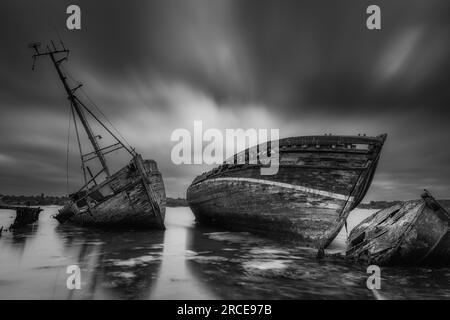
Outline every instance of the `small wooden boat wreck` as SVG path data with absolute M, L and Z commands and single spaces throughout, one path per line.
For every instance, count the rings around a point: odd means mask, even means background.
M 199 176 L 192 182 L 187 191 L 187 200 L 198 222 L 227 228 L 233 230 L 253 232 L 294 241 L 307 246 L 318 247 L 320 253 L 330 244 L 344 225 L 349 212 L 359 204 L 369 188 L 377 166 L 386 135 L 374 137 L 360 136 L 326 136 L 315 136 L 293 137 L 279 140 L 277 144 L 271 142 L 252 147 L 225 161 L 221 166 Z M 263 155 L 277 153 L 279 164 L 277 174 L 262 175 L 260 169 L 268 165 L 260 160 Z M 238 159 L 246 159 L 244 164 L 239 163 Z M 249 159 L 257 159 L 256 163 L 250 163 Z
M 39 50 L 40 43 L 34 43 L 30 45 L 35 51 L 34 59 L 44 56 L 50 57 L 53 64 L 68 96 L 80 154 L 84 185 L 77 191 L 69 195 L 69 201 L 54 218 L 62 223 L 66 222 L 103 227 L 116 227 L 139 228 L 164 229 L 164 222 L 166 201 L 164 184 L 160 173 L 154 160 L 145 160 L 131 147 L 123 142 L 86 105 L 75 93 L 82 85 L 71 88 L 68 83 L 66 74 L 60 69 L 60 64 L 67 59 L 69 52 L 61 41 L 61 49 L 57 49 L 52 41 L 51 46 L 47 46 L 43 52 Z M 131 158 L 130 162 L 115 173 L 111 173 L 105 155 L 120 150 L 125 150 Z M 99 124 L 115 143 L 102 147 L 99 141 L 102 137 L 95 134 L 88 120 L 88 116 Z M 80 122 L 92 147 L 92 151 L 83 153 L 78 127 L 78 121 Z M 94 160 L 100 169 L 97 173 L 92 173 L 90 165 Z
M 9 229 L 17 229 L 34 223 L 38 221 L 40 212 L 43 211 L 40 207 L 17 207 L 16 210 L 16 217 L 13 223 L 10 227 Z
M 450 264 L 450 236 L 449 232 L 450 220 L 450 214 L 426 189 L 421 200 L 407 201 L 382 210 L 365 219 L 351 231 L 348 241 L 347 257 L 359 261 L 379 265 L 407 265 L 430 264 Z
M 11 205 L 0 203 L 0 209 L 12 210 L 16 211 L 16 216 L 14 221 L 8 229 L 15 229 L 19 228 L 35 223 L 39 218 L 39 214 L 44 210 L 39 207 L 37 207 L 18 205 Z

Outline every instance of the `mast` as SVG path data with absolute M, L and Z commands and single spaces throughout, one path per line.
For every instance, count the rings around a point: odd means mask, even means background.
M 70 88 L 66 80 L 67 78 L 61 70 L 60 65 L 63 61 L 67 59 L 69 52 L 64 46 L 61 41 L 62 49 L 57 49 L 52 40 L 52 50 L 48 45 L 45 52 L 40 52 L 38 48 L 41 44 L 37 43 L 30 44 L 30 47 L 34 49 L 36 53 L 33 56 L 35 62 L 36 57 L 45 56 L 49 56 L 54 66 L 67 94 L 72 107 L 78 116 L 94 149 L 94 153 L 100 162 L 102 169 L 108 177 L 111 175 L 103 153 L 93 132 L 86 118 L 83 108 L 80 104 L 79 100 L 74 93 L 82 85 L 80 85 L 75 88 Z M 65 54 L 65 58 L 57 59 L 57 54 Z M 34 68 L 34 62 L 33 64 L 33 70 Z M 83 168 L 84 170 L 84 163 Z
M 107 166 L 106 161 L 95 136 L 94 135 L 92 129 L 86 119 L 85 115 L 78 102 L 74 94 L 74 90 L 69 87 L 66 81 L 66 77 L 65 76 L 60 69 L 58 61 L 55 58 L 54 53 L 51 51 L 48 53 L 58 73 L 58 75 L 63 84 L 66 91 L 68 95 L 68 99 L 69 99 L 79 118 L 84 128 L 98 158 L 105 172 L 108 177 L 110 176 L 109 170 Z

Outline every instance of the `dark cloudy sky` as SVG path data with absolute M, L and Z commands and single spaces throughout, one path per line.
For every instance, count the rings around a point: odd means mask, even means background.
M 417 198 L 422 188 L 428 188 L 441 198 L 450 198 L 449 102 L 450 32 L 450 2 L 446 0 L 339 0 L 278 0 L 181 0 L 119 1 L 1 0 L 0 8 L 0 194 L 64 194 L 66 190 L 66 153 L 68 122 L 68 103 L 49 61 L 38 61 L 36 71 L 31 71 L 31 53 L 27 46 L 30 41 L 46 42 L 57 38 L 55 28 L 72 51 L 67 69 L 78 80 L 84 83 L 86 91 L 132 145 L 146 157 L 156 159 L 163 174 L 168 196 L 184 196 L 186 187 L 205 167 L 172 164 L 170 135 L 175 128 L 192 129 L 194 120 L 203 120 L 205 127 L 224 128 L 280 128 L 281 137 L 324 133 L 345 134 L 366 133 L 370 135 L 389 133 L 377 174 L 366 200 Z M 66 6 L 77 3 L 82 9 L 82 31 L 70 31 L 65 28 Z M 370 31 L 365 28 L 366 9 L 369 4 L 378 4 L 382 11 L 382 30 Z M 79 179 L 77 151 L 74 143 L 70 150 L 70 187 L 76 189 Z

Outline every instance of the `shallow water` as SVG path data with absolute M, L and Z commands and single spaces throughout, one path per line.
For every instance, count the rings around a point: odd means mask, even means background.
M 349 263 L 339 257 L 329 257 L 322 261 L 316 261 L 314 250 L 281 243 L 245 233 L 231 232 L 196 225 L 194 218 L 189 208 L 167 208 L 166 232 L 132 231 L 104 231 L 58 224 L 51 216 L 59 207 L 46 207 L 40 216 L 39 222 L 21 231 L 4 232 L 0 238 L 0 299 L 266 299 L 396 299 L 411 298 L 422 299 L 433 298 L 448 299 L 450 295 L 450 268 L 381 268 L 381 289 L 375 292 L 367 289 L 366 282 L 368 275 L 365 267 Z M 66 285 L 67 275 L 66 270 L 68 265 L 78 265 L 81 270 L 81 290 L 68 290 Z M 355 210 L 348 220 L 349 230 L 373 211 L 367 210 Z M 346 235 L 344 229 L 330 247 L 332 253 L 344 252 Z M 9 210 L 0 210 L 0 226 L 8 227 L 12 223 L 15 213 Z

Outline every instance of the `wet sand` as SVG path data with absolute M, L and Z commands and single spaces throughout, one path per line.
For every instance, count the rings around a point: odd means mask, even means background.
M 321 261 L 315 260 L 315 251 L 245 233 L 226 231 L 197 225 L 189 208 L 168 208 L 166 218 L 167 231 L 105 231 L 58 224 L 51 216 L 59 207 L 45 207 L 37 224 L 20 231 L 3 232 L 0 238 L 0 299 L 378 299 L 425 299 L 429 298 L 450 299 L 450 268 L 381 268 L 381 289 L 375 294 L 366 287 L 367 274 L 366 267 L 350 263 L 341 257 L 329 257 Z M 70 265 L 78 265 L 81 270 L 81 290 L 68 290 L 66 286 L 67 275 L 66 268 Z M 348 221 L 349 230 L 374 210 L 354 210 Z M 331 253 L 344 252 L 346 235 L 343 229 L 329 249 Z M 14 211 L 0 209 L 0 226 L 9 227 L 14 217 Z

